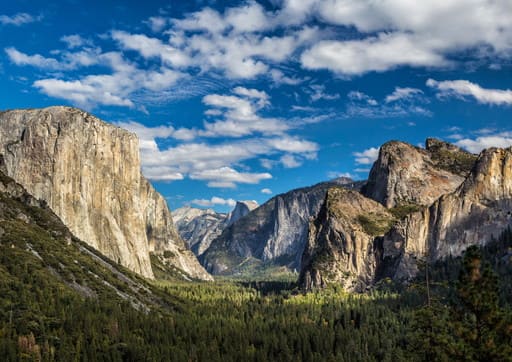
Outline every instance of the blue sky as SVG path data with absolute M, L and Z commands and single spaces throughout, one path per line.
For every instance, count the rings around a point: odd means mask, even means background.
M 261 203 L 281 192 L 341 176 L 365 179 L 382 143 L 397 138 L 420 146 L 427 137 L 438 137 L 478 153 L 484 147 L 512 145 L 512 3 L 508 0 L 435 0 L 426 2 L 397 0 L 175 1 L 17 1 L 3 4 L 0 13 L 0 109 L 30 108 L 64 104 L 84 108 L 102 119 L 136 132 L 140 136 L 143 171 L 174 208 L 189 204 L 228 212 L 235 200 L 253 199 Z

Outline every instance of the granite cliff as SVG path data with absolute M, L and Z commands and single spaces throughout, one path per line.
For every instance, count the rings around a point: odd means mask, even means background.
M 492 237 L 496 237 L 505 229 L 512 224 L 512 149 L 489 148 L 481 153 L 473 169 L 464 182 L 453 192 L 442 196 L 431 205 L 408 216 L 395 225 L 383 239 L 382 250 L 382 265 L 379 272 L 382 277 L 391 277 L 397 280 L 408 279 L 417 272 L 417 259 L 433 261 L 449 256 L 459 256 L 469 245 L 483 245 L 490 241 Z
M 259 264 L 285 266 L 291 270 L 300 268 L 302 252 L 306 243 L 310 218 L 317 215 L 323 202 L 327 189 L 336 185 L 344 185 L 348 188 L 360 188 L 362 184 L 345 178 L 341 178 L 333 181 L 318 184 L 310 187 L 293 190 L 284 194 L 277 195 L 228 227 L 216 238 L 212 242 L 210 246 L 200 258 L 207 270 L 215 274 L 238 274 L 250 264 Z
M 383 206 L 377 202 L 367 198 L 356 191 L 335 187 L 328 190 L 323 205 L 317 218 L 310 223 L 309 228 L 308 240 L 302 258 L 302 270 L 298 281 L 307 291 L 315 287 L 322 287 L 329 283 L 341 284 L 346 290 L 361 290 L 372 283 L 376 267 L 376 263 L 373 242 L 376 236 L 382 235 L 388 230 L 393 220 L 393 215 Z
M 372 169 L 371 181 L 363 192 L 367 196 L 371 196 L 387 208 L 382 208 L 365 196 L 333 189 L 329 190 L 321 212 L 310 226 L 308 240 L 303 257 L 303 267 L 300 278 L 301 285 L 307 289 L 323 286 L 330 283 L 342 284 L 347 290 L 364 290 L 383 278 L 388 277 L 398 281 L 409 280 L 418 272 L 418 260 L 433 262 L 449 256 L 458 256 L 470 245 L 485 244 L 512 224 L 512 149 L 491 148 L 483 151 L 478 157 L 438 140 L 428 139 L 425 151 L 399 141 L 384 144 Z M 421 172 L 426 172 L 426 177 L 421 178 Z
M 240 219 L 259 205 L 254 201 L 237 201 L 233 210 L 229 214 L 215 212 L 213 209 L 200 209 L 187 206 L 174 210 L 173 217 L 177 231 L 187 244 L 192 251 L 198 256 L 202 255 L 210 245 L 213 239 L 219 236 L 224 229 Z
M 413 146 L 404 142 L 392 141 L 381 146 L 378 159 L 374 164 L 370 172 L 367 184 L 363 192 L 365 196 L 381 203 L 388 208 L 409 204 L 422 205 L 429 205 L 442 195 L 453 191 L 459 186 L 467 175 L 475 160 L 475 156 L 453 145 L 434 139 L 427 139 L 425 149 Z
M 8 111 L 0 113 L 0 153 L 4 160 L 6 173 L 26 188 L 29 193 L 42 200 L 58 215 L 73 234 L 115 261 L 148 278 L 153 277 L 149 254 L 170 251 L 170 262 L 194 278 L 206 279 L 210 278 L 177 234 L 164 198 L 156 192 L 140 171 L 138 140 L 134 134 L 106 123 L 83 111 L 68 107 L 51 107 L 42 109 Z

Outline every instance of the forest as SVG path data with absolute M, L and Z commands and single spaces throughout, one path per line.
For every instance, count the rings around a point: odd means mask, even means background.
M 491 240 L 484 248 L 470 247 L 463 256 L 434 263 L 424 263 L 417 279 L 406 285 L 383 280 L 372 290 L 362 294 L 348 293 L 335 285 L 305 294 L 289 279 L 269 281 L 220 280 L 213 283 L 179 281 L 173 278 L 148 282 L 113 262 L 101 259 L 78 240 L 66 237 L 66 230 L 55 216 L 39 208 L 5 198 L 6 208 L 1 209 L 4 219 L 0 224 L 0 352 L 2 361 L 398 361 L 512 361 L 512 231 L 508 228 L 499 238 Z M 33 225 L 18 219 L 20 213 L 33 220 Z

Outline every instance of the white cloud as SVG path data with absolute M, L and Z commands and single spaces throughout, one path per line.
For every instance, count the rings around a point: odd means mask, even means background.
M 39 54 L 29 55 L 22 52 L 13 47 L 9 47 L 5 49 L 10 61 L 19 66 L 31 66 L 46 70 L 56 71 L 71 70 L 83 67 L 94 65 L 101 61 L 101 57 L 100 50 L 95 48 L 85 48 L 82 50 L 75 52 L 62 52 L 60 60 L 45 57 Z
M 359 32 L 369 36 L 360 40 L 338 41 L 333 40 L 319 43 L 303 54 L 301 63 L 308 69 L 327 69 L 344 75 L 356 75 L 372 71 L 385 71 L 399 66 L 426 67 L 437 67 L 450 64 L 450 55 L 459 51 L 470 50 L 464 55 L 477 58 L 483 54 L 477 50 L 486 47 L 492 54 L 508 57 L 512 48 L 512 3 L 507 0 L 472 0 L 470 4 L 465 0 L 449 0 L 417 1 L 387 0 L 378 1 L 366 0 L 357 1 L 337 0 L 316 0 L 309 1 L 301 7 L 299 13 L 305 17 L 309 14 L 315 14 L 328 23 L 347 27 L 354 26 Z M 286 1 L 285 6 L 289 7 L 296 1 Z
M 361 152 L 354 152 L 353 155 L 355 156 L 355 160 L 356 164 L 361 165 L 367 165 L 372 164 L 377 160 L 379 153 L 379 148 L 373 147 L 370 148 L 365 150 Z
M 444 57 L 428 47 L 419 48 L 417 40 L 413 38 L 408 34 L 396 33 L 382 33 L 377 36 L 359 40 L 340 41 L 330 40 L 322 41 L 305 51 L 300 58 L 303 67 L 314 70 L 327 69 L 337 73 L 351 76 L 373 71 L 382 72 L 401 66 L 423 67 L 427 66 L 434 67 L 444 66 L 448 64 Z
M 347 105 L 344 117 L 384 118 L 395 117 L 402 117 L 414 114 L 425 116 L 431 116 L 431 112 L 421 104 L 427 102 L 417 94 L 420 94 L 415 91 L 416 97 L 411 96 L 411 91 L 406 88 L 399 88 L 397 87 L 393 93 L 385 98 L 383 102 L 379 102 L 373 98 L 362 92 L 358 91 L 350 91 L 347 96 L 351 101 Z M 390 96 L 393 101 L 388 101 Z M 396 102 L 400 98 L 402 102 Z M 410 94 L 406 96 L 409 91 Z
M 477 100 L 479 103 L 495 105 L 512 105 L 512 90 L 490 89 L 483 88 L 479 85 L 466 80 L 441 81 L 437 81 L 433 79 L 428 79 L 426 83 L 429 87 L 437 89 L 439 97 L 450 97 L 463 98 L 467 96 L 470 96 Z
M 371 106 L 375 106 L 379 103 L 376 100 L 364 93 L 359 91 L 350 91 L 347 95 L 348 98 L 353 101 L 361 101 L 364 103 L 366 103 Z
M 331 171 L 327 173 L 327 177 L 328 179 L 347 178 L 353 179 L 353 175 L 348 172 L 343 172 Z
M 105 105 L 109 105 L 133 107 L 134 105 L 130 100 L 113 94 L 105 90 L 101 91 L 90 82 L 83 82 L 79 80 L 73 81 L 65 81 L 57 79 L 44 79 L 34 82 L 34 87 L 38 88 L 43 93 L 50 96 L 69 100 L 76 104 L 87 107 L 91 104 L 91 102 Z
M 310 97 L 312 102 L 315 102 L 319 100 L 335 100 L 340 98 L 340 96 L 338 93 L 332 94 L 327 94 L 325 90 L 325 86 L 321 85 L 311 85 L 310 88 L 313 92 L 310 92 Z
M 11 16 L 5 15 L 0 15 L 0 24 L 5 25 L 10 25 L 19 26 L 41 20 L 42 18 L 41 16 L 35 17 L 27 13 L 18 13 Z
M 215 117 L 214 122 L 205 122 L 205 130 L 200 134 L 209 137 L 216 137 L 220 136 L 229 137 L 240 137 L 249 135 L 255 133 L 260 133 L 266 135 L 271 135 L 282 134 L 290 128 L 288 124 L 282 120 L 275 118 L 265 118 L 256 113 L 269 104 L 269 98 L 266 92 L 240 87 L 236 87 L 232 92 L 238 95 L 224 95 L 214 94 L 208 95 L 203 98 L 203 103 L 214 108 L 207 110 L 206 114 Z
M 281 164 L 286 168 L 294 168 L 298 167 L 302 165 L 302 163 L 296 156 L 289 154 L 284 154 L 280 159 Z
M 208 181 L 208 186 L 213 187 L 232 188 L 236 187 L 236 183 L 255 184 L 259 183 L 262 180 L 272 178 L 272 175 L 268 173 L 243 173 L 229 167 L 220 167 L 222 168 L 197 171 L 190 174 L 191 179 Z
M 53 58 L 46 58 L 39 54 L 32 55 L 28 55 L 19 51 L 13 47 L 9 47 L 5 49 L 5 50 L 10 60 L 15 64 L 20 66 L 24 66 L 28 65 L 46 69 L 57 70 L 60 68 L 60 62 Z
M 46 95 L 67 100 L 79 106 L 86 108 L 92 108 L 98 104 L 107 105 L 124 106 L 134 108 L 135 104 L 130 98 L 137 92 L 143 91 L 158 92 L 169 88 L 177 83 L 182 74 L 167 68 L 161 68 L 161 70 L 142 70 L 124 60 L 121 54 L 114 52 L 98 54 L 97 58 L 100 63 L 111 68 L 113 72 L 109 74 L 88 75 L 76 80 L 67 80 L 52 78 L 37 80 L 33 85 Z
M 220 197 L 214 196 L 210 199 L 195 199 L 190 202 L 193 204 L 198 205 L 204 207 L 210 207 L 218 205 L 226 205 L 232 207 L 236 206 L 236 201 L 233 199 L 225 199 Z
M 456 145 L 469 151 L 473 153 L 478 153 L 487 148 L 494 147 L 506 148 L 512 146 L 512 133 L 508 132 L 498 133 L 498 134 L 479 137 L 475 139 L 465 138 L 460 140 L 455 143 Z
M 398 101 L 398 100 L 409 99 L 413 98 L 418 95 L 422 94 L 424 93 L 420 89 L 407 87 L 395 87 L 395 90 L 385 98 L 385 102 L 388 103 Z
M 163 30 L 168 24 L 168 19 L 161 16 L 157 16 L 153 17 L 150 17 L 147 22 L 146 22 L 153 32 L 157 33 Z
M 92 46 L 92 42 L 89 40 L 84 38 L 77 34 L 73 34 L 71 35 L 63 36 L 59 39 L 65 43 L 66 43 L 67 47 L 71 49 L 81 47 L 85 45 L 90 46 Z
M 265 194 L 269 195 L 273 193 L 271 189 L 267 188 L 264 188 L 259 191 L 263 194 Z
M 149 37 L 143 34 L 132 34 L 122 31 L 112 31 L 112 39 L 118 42 L 123 49 L 136 51 L 140 53 L 143 57 L 148 59 L 153 58 L 159 58 L 164 63 L 177 67 L 181 67 L 189 65 L 191 61 L 187 55 L 182 51 L 162 42 L 160 39 Z

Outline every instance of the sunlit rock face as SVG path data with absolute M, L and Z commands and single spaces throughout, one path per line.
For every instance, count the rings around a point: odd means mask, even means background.
M 365 196 L 374 196 L 376 200 L 348 190 L 330 189 L 320 212 L 314 221 L 310 224 L 308 240 L 304 253 L 300 281 L 303 288 L 310 289 L 335 283 L 349 290 L 365 290 L 384 278 L 391 278 L 397 281 L 408 281 L 418 273 L 418 262 L 432 262 L 451 256 L 460 256 L 469 245 L 484 245 L 512 224 L 512 148 L 505 149 L 491 148 L 483 151 L 478 157 L 443 142 L 429 139 L 425 151 L 400 142 L 392 142 L 383 146 L 381 153 L 372 170 L 375 183 L 364 191 Z M 419 184 L 410 176 L 420 168 L 428 174 L 423 183 Z M 416 167 L 409 161 L 399 161 L 395 155 L 407 155 L 415 161 Z M 437 181 L 441 171 L 451 172 L 442 182 Z M 376 176 L 381 169 L 390 170 L 380 174 L 380 178 Z M 463 181 L 454 187 L 460 177 Z M 414 177 L 419 180 L 421 172 Z M 445 180 L 452 180 L 452 185 Z
M 364 194 L 368 197 L 377 201 L 389 208 L 405 204 L 429 205 L 442 195 L 454 191 L 463 181 L 477 157 L 452 145 L 433 139 L 427 139 L 425 150 L 400 141 L 391 141 L 381 146 L 378 159 L 372 167 Z
M 417 272 L 417 258 L 427 258 L 432 261 L 449 256 L 458 256 L 470 245 L 481 245 L 487 243 L 493 236 L 497 237 L 504 229 L 512 224 L 512 149 L 491 148 L 483 151 L 480 155 L 471 172 L 463 183 L 453 192 L 441 197 L 428 207 L 414 213 L 395 225 L 384 239 L 383 246 L 383 258 L 386 266 L 383 270 L 383 274 L 398 279 L 408 279 Z
M 302 259 L 302 270 L 298 281 L 305 289 L 309 290 L 332 284 L 342 285 L 346 290 L 355 291 L 362 291 L 373 282 L 376 266 L 376 260 L 374 250 L 374 240 L 376 236 L 384 234 L 390 227 L 393 217 L 384 206 L 377 202 L 365 197 L 356 191 L 339 188 L 332 188 L 327 191 L 326 198 L 318 217 L 310 223 L 309 229 L 308 240 Z
M 360 188 L 362 184 L 343 177 L 329 182 L 325 182 L 309 187 L 294 190 L 276 196 L 252 211 L 225 229 L 220 236 L 213 240 L 210 246 L 200 259 L 207 270 L 215 274 L 231 274 L 236 273 L 240 266 L 252 262 L 273 265 L 284 266 L 292 270 L 299 270 L 304 249 L 307 239 L 310 219 L 318 214 L 324 200 L 327 189 L 336 185 L 343 185 L 348 188 Z
M 34 196 L 46 201 L 49 206 L 63 221 L 75 235 L 114 260 L 145 277 L 153 278 L 149 253 L 169 250 L 176 254 L 176 266 L 196 278 L 210 278 L 177 234 L 165 200 L 142 175 L 140 169 L 139 146 L 137 136 L 122 129 L 106 123 L 83 111 L 67 107 L 51 107 L 44 109 L 6 111 L 0 114 L 0 152 L 3 156 L 7 174 L 22 185 Z

